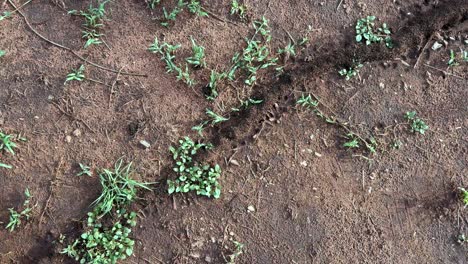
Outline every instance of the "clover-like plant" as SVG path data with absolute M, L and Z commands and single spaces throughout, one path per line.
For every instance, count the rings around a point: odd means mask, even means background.
M 179 141 L 179 147 L 175 148 L 171 146 L 170 151 L 176 164 L 174 170 L 178 176 L 175 180 L 168 180 L 168 193 L 185 193 L 193 191 L 198 195 L 210 197 L 219 198 L 221 194 L 221 188 L 218 180 L 221 174 L 221 169 L 219 165 L 212 166 L 207 164 L 202 164 L 194 160 L 194 157 L 200 149 L 208 150 L 214 147 L 210 144 L 200 143 L 196 143 L 188 137 L 186 137 Z
M 387 47 L 391 49 L 394 45 L 391 36 L 391 31 L 386 23 L 383 23 L 382 26 L 375 30 L 375 24 L 376 16 L 368 16 L 358 20 L 355 28 L 356 30 L 356 42 L 363 42 L 367 45 L 371 45 L 373 43 L 380 43 L 384 41 Z

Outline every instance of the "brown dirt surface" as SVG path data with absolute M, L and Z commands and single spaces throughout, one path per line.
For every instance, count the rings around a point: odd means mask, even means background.
M 138 225 L 131 234 L 136 242 L 134 256 L 121 263 L 226 263 L 225 257 L 232 253 L 234 240 L 246 245 L 235 263 L 468 263 L 468 243 L 458 244 L 457 237 L 462 234 L 468 235 L 468 211 L 459 199 L 457 187 L 468 187 L 468 133 L 468 63 L 462 61 L 455 67 L 447 67 L 450 51 L 468 50 L 468 0 L 375 0 L 342 1 L 276 0 L 241 1 L 248 6 L 247 22 L 229 14 L 231 0 L 202 1 L 202 5 L 217 17 L 196 17 L 185 10 L 169 28 L 162 27 L 155 18 L 162 17 L 161 6 L 151 11 L 144 0 L 112 1 L 107 5 L 108 16 L 103 31 L 106 44 L 83 49 L 82 17 L 68 15 L 67 10 L 88 8 L 90 1 L 57 1 L 35 0 L 7 19 L 0 21 L 0 49 L 8 52 L 0 60 L 0 131 L 22 134 L 28 141 L 19 143 L 15 156 L 1 152 L 0 161 L 13 165 L 13 169 L 0 169 L 0 263 L 74 263 L 60 252 L 64 245 L 59 242 L 61 233 L 69 239 L 78 236 L 90 205 L 100 194 L 99 177 L 77 177 L 79 163 L 89 164 L 93 170 L 111 167 L 120 157 L 133 162 L 141 181 L 155 182 L 154 191 L 140 193 L 141 198 L 133 207 L 139 214 Z M 245 47 L 244 38 L 253 34 L 251 22 L 264 16 L 270 20 L 273 50 L 283 47 L 293 38 L 309 37 L 311 43 L 295 57 L 286 62 L 284 74 L 278 76 L 269 72 L 260 75 L 256 85 L 250 89 L 239 84 L 223 85 L 215 102 L 204 99 L 202 83 L 208 82 L 209 72 L 202 69 L 194 72 L 200 84 L 191 88 L 168 73 L 158 55 L 149 53 L 147 49 L 156 36 L 168 42 L 183 44 L 177 57 L 190 56 L 190 35 L 205 47 L 209 68 L 226 69 L 234 53 Z M 186 135 L 200 139 L 191 128 L 206 119 L 205 108 L 225 113 L 246 96 L 264 100 L 262 104 L 230 114 L 228 121 L 206 129 L 204 141 L 213 143 L 215 148 L 197 157 L 222 165 L 222 198 L 210 199 L 190 194 L 168 195 L 166 180 L 175 178 L 169 147 Z M 378 137 L 381 150 L 376 154 L 343 148 L 345 129 L 327 123 L 294 103 L 303 93 L 310 93 L 319 99 L 324 110 L 366 138 Z M 354 42 L 356 20 L 373 14 L 391 27 L 396 45 L 392 50 L 378 44 L 367 46 Z M 8 222 L 8 208 L 20 208 L 26 186 L 30 190 L 34 207 L 32 217 L 11 233 L 2 227 Z M 114 70 L 109 71 L 87 65 L 86 76 L 106 84 L 88 81 L 64 83 L 65 76 L 83 62 L 76 55 Z M 431 126 L 424 136 L 410 132 L 403 115 L 413 109 Z M 346 81 L 336 72 L 349 65 L 356 57 L 364 65 L 356 78 Z M 58 48 L 32 32 L 30 26 L 46 38 L 71 49 Z M 0 11 L 13 9 L 9 1 L 0 1 Z M 162 0 L 161 5 L 171 9 L 175 1 Z M 152 146 L 146 150 L 139 143 L 140 139 L 148 141 Z M 402 142 L 399 149 L 384 147 L 397 141 Z M 431 48 L 436 40 L 444 45 L 438 51 Z M 140 73 L 146 76 L 132 76 L 125 73 Z M 18 7 L 24 1 L 12 0 Z

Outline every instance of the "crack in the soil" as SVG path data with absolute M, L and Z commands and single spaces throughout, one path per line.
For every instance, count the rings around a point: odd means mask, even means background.
M 418 13 L 396 32 L 391 36 L 395 42 L 395 48 L 389 49 L 382 45 L 367 46 L 354 43 L 341 47 L 326 50 L 317 55 L 309 50 L 309 55 L 277 79 L 268 84 L 258 86 L 253 96 L 264 100 L 263 104 L 255 108 L 246 109 L 240 112 L 232 114 L 229 120 L 212 129 L 212 136 L 208 141 L 216 145 L 220 145 L 223 138 L 232 141 L 236 141 L 243 145 L 250 143 L 254 139 L 251 134 L 244 136 L 241 140 L 235 130 L 250 124 L 260 124 L 253 130 L 258 131 L 268 119 L 263 117 L 262 110 L 267 109 L 276 112 L 279 116 L 288 111 L 289 106 L 295 102 L 292 94 L 292 90 L 287 87 L 295 86 L 305 79 L 329 72 L 341 66 L 348 66 L 356 57 L 361 62 L 374 62 L 393 59 L 406 54 L 420 46 L 427 41 L 428 36 L 432 35 L 435 31 L 442 29 L 446 30 L 464 22 L 468 19 L 468 1 L 462 0 L 448 0 L 426 12 Z M 327 47 L 333 47 L 333 42 L 322 46 Z

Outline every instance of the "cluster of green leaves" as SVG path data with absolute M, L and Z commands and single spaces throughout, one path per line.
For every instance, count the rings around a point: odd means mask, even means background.
M 233 242 L 235 248 L 232 253 L 233 254 L 228 255 L 227 264 L 235 264 L 236 259 L 243 253 L 244 244 L 241 243 L 237 241 L 233 240 L 232 242 Z
M 216 113 L 209 109 L 206 109 L 206 114 L 211 118 L 211 122 L 213 125 L 224 122 L 230 119 Z
M 411 130 L 413 133 L 418 132 L 424 135 L 426 130 L 430 129 L 429 128 L 429 127 L 423 120 L 418 117 L 416 111 L 410 111 L 405 114 L 405 119 L 406 119 L 410 122 Z
M 245 39 L 247 46 L 241 53 L 236 53 L 232 59 L 233 66 L 230 69 L 227 74 L 227 78 L 231 81 L 235 80 L 236 71 L 241 70 L 245 71 L 247 73 L 247 77 L 244 82 L 250 86 L 254 85 L 257 79 L 257 74 L 259 70 L 268 68 L 276 65 L 278 58 L 273 56 L 272 58 L 269 45 L 271 41 L 271 34 L 267 19 L 263 16 L 261 20 L 252 22 L 255 29 L 255 35 L 250 39 Z
M 197 68 L 201 68 L 206 67 L 205 54 L 205 49 L 203 46 L 197 45 L 197 44 L 193 38 L 194 37 L 191 37 L 192 49 L 193 54 L 192 57 L 186 58 L 187 63 Z
M 0 58 L 6 55 L 6 51 L 2 50 L 0 50 Z
M 157 5 L 159 5 L 161 1 L 162 0 L 149 0 L 148 2 L 147 0 L 148 6 L 151 9 L 155 9 Z
M 18 139 L 22 141 L 26 141 L 26 139 L 19 137 L 15 137 L 15 135 L 9 134 L 5 134 L 4 132 L 0 131 L 0 153 L 6 152 L 15 155 L 14 148 L 17 148 L 17 144 L 14 142 L 17 138 Z M 12 167 L 13 166 L 5 164 L 1 162 L 0 163 L 0 168 L 2 168 L 11 169 Z
M 256 30 L 254 36 L 250 40 L 246 38 L 247 47 L 243 50 L 242 54 L 237 53 L 232 60 L 234 65 L 228 73 L 228 79 L 232 81 L 235 77 L 235 73 L 238 69 L 242 69 L 248 71 L 248 76 L 244 84 L 251 85 L 255 84 L 257 77 L 257 70 L 264 69 L 275 65 L 278 60 L 276 57 L 270 58 L 270 51 L 269 44 L 271 40 L 271 34 L 267 19 L 263 16 L 261 21 L 254 21 L 253 25 Z M 261 36 L 262 40 L 254 40 L 260 34 Z
M 88 166 L 81 163 L 79 163 L 80 168 L 80 172 L 75 176 L 79 176 L 86 175 L 90 177 L 92 176 L 91 168 Z
M 355 60 L 352 65 L 350 67 L 342 69 L 338 72 L 341 76 L 344 76 L 346 80 L 349 80 L 354 77 L 359 73 L 359 69 L 363 67 L 364 66 L 360 63 L 356 63 Z
M 383 40 L 388 48 L 392 48 L 394 46 L 393 41 L 391 37 L 391 32 L 386 23 L 383 23 L 382 26 L 377 29 L 377 31 L 374 29 L 376 17 L 374 16 L 368 16 L 365 18 L 359 19 L 355 27 L 356 31 L 356 42 L 364 42 L 368 45 L 375 43 L 381 43 Z
M 346 137 L 347 141 L 344 145 L 344 147 L 351 148 L 360 148 L 361 146 L 360 144 L 372 153 L 375 153 L 377 148 L 377 142 L 374 137 L 367 140 L 365 139 L 357 133 L 352 130 L 347 123 L 339 122 L 335 117 L 324 114 L 319 108 L 319 101 L 313 99 L 311 95 L 307 95 L 302 94 L 300 98 L 296 102 L 296 104 L 306 108 L 311 109 L 314 114 L 323 120 L 327 123 L 339 126 L 347 131 Z
M 181 44 L 174 45 L 164 42 L 160 43 L 157 36 L 154 41 L 151 45 L 148 50 L 153 53 L 157 53 L 161 55 L 161 59 L 166 62 L 166 68 L 168 73 L 175 72 L 177 73 L 177 80 L 183 80 L 186 84 L 190 86 L 195 86 L 196 82 L 191 76 L 188 66 L 188 64 L 186 64 L 184 69 L 183 69 L 175 63 L 175 51 L 181 47 Z
M 92 211 L 88 213 L 87 224 L 83 233 L 64 249 L 61 252 L 81 263 L 104 264 L 114 264 L 119 260 L 123 260 L 132 255 L 135 242 L 130 236 L 131 228 L 136 226 L 136 213 L 127 211 L 127 209 L 137 198 L 137 190 L 140 189 L 150 190 L 149 183 L 138 182 L 131 177 L 133 173 L 131 163 L 124 166 L 121 159 L 115 165 L 113 170 L 104 169 L 99 175 L 102 188 L 101 194 L 93 203 L 94 207 Z M 108 216 L 108 222 L 103 216 Z M 112 223 L 111 225 L 105 224 Z
M 176 193 L 186 193 L 194 190 L 198 196 L 199 195 L 210 197 L 219 198 L 221 194 L 221 188 L 218 182 L 218 180 L 221 174 L 221 167 L 217 164 L 213 167 L 207 164 L 201 164 L 193 160 L 194 157 L 200 149 L 208 150 L 214 147 L 210 144 L 200 143 L 196 143 L 188 137 L 186 137 L 182 140 L 178 140 L 180 144 L 178 148 L 170 147 L 170 150 L 176 163 L 174 170 L 178 175 L 177 179 L 167 181 L 169 194 Z
M 282 49 L 278 49 L 278 54 L 286 54 L 288 56 L 296 56 L 296 48 L 294 44 L 290 42 L 289 42 L 287 46 L 286 47 Z
M 83 38 L 87 40 L 86 41 L 84 48 L 94 45 L 102 44 L 101 36 L 102 38 L 103 34 L 98 31 L 104 26 L 103 21 L 105 18 L 106 11 L 105 10 L 105 5 L 112 0 L 102 0 L 104 1 L 99 0 L 97 3 L 97 6 L 93 6 L 91 3 L 88 10 L 82 10 L 78 12 L 77 10 L 72 10 L 67 13 L 71 14 L 83 16 L 85 20 L 84 29 L 82 33 Z
M 12 208 L 8 209 L 10 214 L 9 221 L 9 222 L 5 228 L 11 232 L 12 232 L 19 226 L 21 225 L 22 219 L 26 219 L 27 221 L 30 217 L 30 214 L 32 210 L 32 208 L 30 205 L 31 195 L 28 188 L 27 187 L 24 193 L 26 197 L 26 198 L 23 204 L 23 210 L 20 212 L 18 212 Z
M 460 192 L 460 196 L 462 201 L 465 206 L 468 206 L 468 191 L 464 188 L 459 187 L 461 188 L 459 188 Z
M 210 78 L 207 88 L 209 88 L 209 93 L 205 95 L 208 100 L 215 100 L 215 99 L 219 94 L 217 90 L 217 88 L 218 82 L 219 82 L 227 77 L 227 73 L 223 72 L 220 73 L 215 70 L 211 70 Z
M 236 0 L 232 0 L 230 13 L 231 15 L 235 15 L 235 14 L 239 16 L 242 20 L 244 20 L 246 19 L 247 9 L 246 5 L 242 4 L 241 4 Z
M 78 81 L 80 82 L 84 80 L 85 78 L 84 71 L 85 69 L 85 65 L 83 64 L 77 69 L 72 69 L 72 72 L 67 75 L 64 84 L 71 81 Z
M 456 56 L 458 55 L 452 50 L 450 50 L 450 57 L 448 63 L 447 61 L 448 66 L 450 66 L 452 67 L 460 65 L 460 62 L 458 57 L 460 57 L 461 61 L 468 62 L 468 51 L 462 50 L 461 49 L 460 56 Z
M 195 0 L 190 0 L 190 2 L 189 2 L 182 0 L 178 0 L 177 4 L 176 5 L 172 10 L 173 11 L 168 12 L 164 6 L 163 9 L 164 20 L 161 22 L 161 26 L 168 27 L 170 23 L 170 21 L 176 21 L 177 16 L 182 12 L 185 7 L 187 7 L 190 13 L 194 14 L 201 17 L 208 16 L 208 12 L 204 11 L 199 1 Z
M 234 112 L 238 112 L 243 109 L 246 109 L 252 106 L 261 104 L 262 102 L 263 104 L 263 100 L 259 99 L 259 100 L 253 98 L 249 98 L 241 102 L 240 107 L 234 107 L 230 109 Z

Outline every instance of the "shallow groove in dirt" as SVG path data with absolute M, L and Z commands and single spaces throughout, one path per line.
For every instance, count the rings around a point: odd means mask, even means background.
M 247 144 L 254 139 L 250 133 L 242 138 L 236 134 L 236 130 L 247 124 L 260 124 L 254 130 L 258 132 L 268 118 L 263 118 L 268 110 L 275 112 L 279 116 L 286 112 L 294 100 L 290 87 L 298 86 L 305 79 L 335 70 L 342 66 L 349 66 L 355 58 L 359 58 L 361 63 L 370 62 L 375 62 L 394 59 L 400 56 L 405 56 L 417 47 L 422 46 L 432 34 L 438 30 L 452 28 L 462 23 L 468 19 L 468 2 L 463 0 L 446 1 L 424 13 L 416 13 L 414 17 L 405 23 L 403 27 L 392 35 L 395 42 L 395 48 L 389 49 L 382 45 L 365 46 L 354 43 L 338 47 L 332 43 L 325 44 L 324 47 L 333 47 L 321 52 L 317 55 L 312 50 L 306 51 L 306 56 L 293 67 L 277 79 L 267 84 L 259 85 L 252 97 L 264 99 L 264 103 L 255 108 L 247 109 L 232 115 L 230 119 L 214 128 L 213 136 L 208 140 L 216 145 L 220 144 L 222 139 L 238 142 L 242 145 Z

